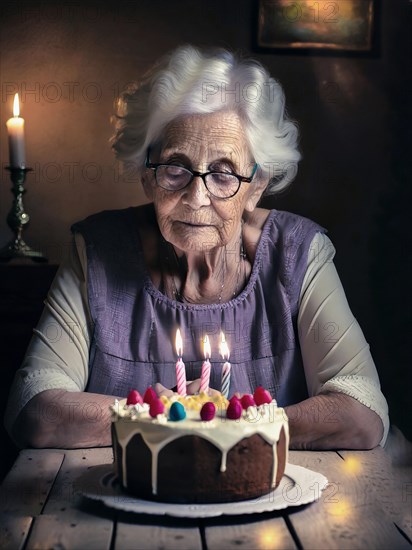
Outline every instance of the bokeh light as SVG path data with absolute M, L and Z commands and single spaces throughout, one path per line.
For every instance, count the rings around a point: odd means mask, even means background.
M 346 473 L 353 475 L 355 475 L 359 474 L 362 470 L 362 466 L 361 462 L 359 458 L 354 456 L 349 456 L 344 458 L 343 467 Z
M 276 526 L 266 526 L 262 528 L 259 534 L 259 541 L 258 548 L 262 550 L 272 550 L 280 548 L 284 545 L 284 540 Z

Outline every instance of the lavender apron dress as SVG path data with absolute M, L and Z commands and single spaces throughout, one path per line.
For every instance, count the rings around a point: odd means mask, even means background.
M 176 385 L 176 364 L 175 338 L 177 327 L 181 330 L 183 341 L 183 359 L 186 366 L 187 380 L 199 379 L 203 360 L 202 338 L 208 333 L 212 350 L 210 387 L 220 390 L 223 360 L 219 354 L 220 331 L 224 332 L 230 350 L 231 380 L 229 396 L 236 392 L 252 393 L 259 384 L 269 390 L 280 406 L 294 404 L 308 397 L 307 388 L 298 339 L 297 321 L 300 290 L 306 269 L 309 247 L 315 233 L 326 230 L 308 219 L 286 212 L 271 210 L 263 228 L 250 278 L 245 288 L 237 297 L 226 303 L 206 305 L 193 305 L 177 302 L 163 295 L 152 283 L 145 265 L 139 230 L 139 220 L 155 217 L 153 205 L 101 212 L 73 225 L 72 231 L 81 233 L 86 243 L 88 293 L 89 305 L 94 327 L 89 359 L 89 377 L 86 391 L 125 397 L 132 388 L 142 393 L 157 381 L 170 388 Z

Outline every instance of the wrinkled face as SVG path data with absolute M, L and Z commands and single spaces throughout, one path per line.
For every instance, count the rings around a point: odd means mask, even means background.
M 223 200 L 210 196 L 201 177 L 195 177 L 189 186 L 179 191 L 170 191 L 157 187 L 153 170 L 146 170 L 142 179 L 147 196 L 153 200 L 161 233 L 165 239 L 183 251 L 205 251 L 227 245 L 239 235 L 241 219 L 244 210 L 253 211 L 264 189 L 264 184 L 255 176 L 251 183 L 242 182 L 237 194 L 232 198 Z M 175 163 L 203 173 L 211 170 L 232 172 L 247 177 L 251 175 L 254 164 L 244 135 L 239 117 L 233 112 L 220 112 L 204 115 L 188 115 L 174 120 L 166 128 L 160 145 L 151 150 L 150 162 L 164 164 Z

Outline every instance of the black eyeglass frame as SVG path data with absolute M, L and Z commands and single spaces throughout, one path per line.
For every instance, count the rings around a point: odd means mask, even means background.
M 255 163 L 252 173 L 250 177 L 243 176 L 230 172 L 221 172 L 213 170 L 203 173 L 193 170 L 183 165 L 167 163 L 151 163 L 149 159 L 150 153 L 150 148 L 148 148 L 145 163 L 145 167 L 154 171 L 156 184 L 163 189 L 173 192 L 176 191 L 181 191 L 190 185 L 195 177 L 200 177 L 202 180 L 207 190 L 215 199 L 222 200 L 233 198 L 238 192 L 242 182 L 251 183 L 258 167 L 258 163 Z M 175 189 L 171 189 L 161 186 L 157 179 L 157 169 L 162 166 L 174 166 L 181 167 L 193 175 L 188 182 L 182 187 Z M 211 174 L 215 174 L 230 175 L 236 177 L 238 180 L 238 186 L 235 192 L 229 196 L 221 197 L 214 195 L 209 189 L 206 182 L 206 176 Z

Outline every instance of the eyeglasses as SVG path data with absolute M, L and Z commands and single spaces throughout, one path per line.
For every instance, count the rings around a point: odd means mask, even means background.
M 255 163 L 252 173 L 250 177 L 241 176 L 237 174 L 229 172 L 221 172 L 213 171 L 202 173 L 198 172 L 177 164 L 171 164 L 151 163 L 149 159 L 150 151 L 150 147 L 148 150 L 145 164 L 146 168 L 153 169 L 157 185 L 162 188 L 169 191 L 179 191 L 189 186 L 195 177 L 201 177 L 210 195 L 218 199 L 229 199 L 236 195 L 240 188 L 241 182 L 251 183 L 259 164 Z

